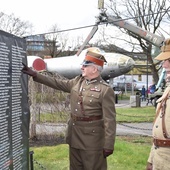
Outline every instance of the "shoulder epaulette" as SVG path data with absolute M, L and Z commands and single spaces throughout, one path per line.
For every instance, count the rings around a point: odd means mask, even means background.
M 100 84 L 101 83 L 104 85 L 108 86 L 110 85 L 103 80 L 100 80 Z

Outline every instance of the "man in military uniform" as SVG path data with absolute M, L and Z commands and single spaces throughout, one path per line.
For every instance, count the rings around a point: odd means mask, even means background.
M 102 70 L 103 66 L 106 61 L 99 49 L 95 48 L 89 48 L 86 53 L 85 58 L 82 64 L 81 71 L 82 69 L 82 75 L 78 76 L 73 79 L 69 80 L 63 80 L 45 76 L 32 70 L 25 65 L 22 70 L 22 72 L 32 76 L 34 81 L 44 84 L 52 88 L 66 92 L 70 93 L 70 101 L 71 109 L 70 118 L 68 122 L 68 128 L 66 136 L 66 141 L 69 145 L 70 170 L 107 170 L 107 162 L 106 158 L 113 153 L 114 149 L 115 138 L 116 130 L 116 115 L 114 97 L 114 92 L 112 88 L 102 79 L 100 74 Z
M 161 49 L 162 52 L 158 55 L 155 59 L 162 61 L 162 67 L 165 68 L 166 72 L 166 86 L 167 86 L 162 96 L 157 101 L 156 116 L 153 127 L 153 145 L 149 156 L 147 165 L 146 169 L 149 170 L 170 170 L 170 39 L 167 39 Z

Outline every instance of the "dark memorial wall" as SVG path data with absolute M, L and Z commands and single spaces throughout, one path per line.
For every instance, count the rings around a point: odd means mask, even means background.
M 0 170 L 29 170 L 29 140 L 28 142 L 29 134 L 29 124 L 30 116 L 28 102 L 28 97 L 27 76 L 21 72 L 22 66 L 22 62 L 27 63 L 26 54 L 26 43 L 24 39 L 15 36 L 2 31 L 0 31 Z

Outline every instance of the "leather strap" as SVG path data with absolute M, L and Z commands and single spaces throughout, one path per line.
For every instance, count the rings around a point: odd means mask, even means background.
M 71 115 L 71 118 L 75 121 L 91 121 L 98 120 L 102 119 L 102 116 L 101 115 L 97 116 L 81 117 L 75 116 L 76 115 Z
M 168 94 L 162 104 L 162 114 L 161 112 L 162 119 L 162 128 L 163 134 L 166 139 L 170 139 L 170 137 L 168 135 L 165 124 L 165 120 L 166 108 L 166 103 L 168 96 Z
M 170 147 L 170 140 L 165 140 L 155 139 L 154 137 L 153 141 L 154 145 L 160 147 Z
M 162 128 L 163 134 L 166 139 L 170 139 L 170 137 L 168 135 L 165 124 L 165 120 L 166 108 L 166 102 L 169 96 L 169 90 L 167 87 L 166 92 L 167 93 L 164 93 L 162 97 L 161 102 L 156 111 L 156 116 L 154 122 L 154 124 L 156 120 L 159 115 L 160 111 L 161 112 L 162 122 Z
M 85 82 L 84 80 L 81 84 L 79 91 L 79 101 L 82 115 L 86 115 L 85 114 L 83 103 L 83 97 L 82 93 L 83 89 L 83 86 Z

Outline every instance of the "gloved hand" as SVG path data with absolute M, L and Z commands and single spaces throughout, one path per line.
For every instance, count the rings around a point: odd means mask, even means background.
M 21 71 L 25 74 L 27 74 L 33 77 L 36 77 L 37 73 L 23 63 L 22 63 L 24 67 L 23 67 Z
M 103 153 L 104 157 L 105 158 L 112 154 L 113 152 L 113 150 L 107 149 L 103 149 Z
M 148 162 L 146 168 L 146 170 L 152 170 L 152 164 Z

